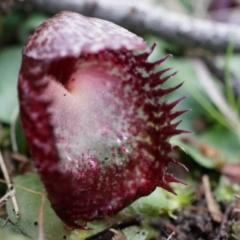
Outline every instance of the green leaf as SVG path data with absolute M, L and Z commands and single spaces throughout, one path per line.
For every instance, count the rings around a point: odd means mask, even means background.
M 143 197 L 139 199 L 130 205 L 129 207 L 122 211 L 122 212 L 126 214 L 128 212 L 132 214 L 137 214 L 135 213 L 142 214 L 148 217 L 157 217 L 161 208 L 168 206 L 168 200 L 166 196 L 166 191 L 161 188 L 156 188 L 156 190 L 151 194 L 149 196 Z
M 24 235 L 29 237 L 34 240 L 38 238 L 39 232 L 39 216 L 41 209 L 41 204 L 42 196 L 35 192 L 45 193 L 43 186 L 37 174 L 31 173 L 19 176 L 14 179 L 14 183 L 16 186 L 16 195 L 20 210 L 20 218 L 17 219 L 13 211 L 12 201 L 7 201 L 7 210 L 9 217 L 11 221 Z M 71 232 L 67 230 L 62 222 L 56 215 L 50 206 L 49 202 L 45 196 L 44 209 L 44 217 L 43 222 L 44 240 L 56 240 L 63 239 L 63 236 L 69 236 Z
M 237 80 L 238 80 L 240 80 L 240 70 L 239 65 L 240 67 L 240 54 L 235 54 L 231 56 L 231 60 L 229 64 L 230 64 L 230 70 L 237 76 Z M 239 81 L 239 85 L 240 83 L 240 81 Z
M 218 169 L 222 167 L 224 163 L 229 162 L 236 162 L 239 157 L 239 149 L 240 147 L 238 139 L 235 134 L 219 125 L 210 128 L 200 134 L 196 134 L 192 137 L 200 144 L 204 145 L 211 150 L 216 151 L 215 156 L 208 156 L 202 152 L 200 148 L 191 144 L 187 143 L 183 140 L 181 136 L 177 136 L 170 139 L 171 143 L 179 146 L 197 162 L 197 163 L 206 168 L 213 169 Z
M 18 46 L 14 46 L 6 48 L 0 52 L 0 77 L 1 75 L 0 84 L 0 121 L 4 122 L 5 123 L 9 123 L 11 115 L 14 109 L 18 105 L 17 90 L 18 73 L 20 68 L 21 56 L 21 51 L 22 47 Z
M 2 228 L 0 228 L 0 239 L 3 240 L 29 240 L 29 238 L 23 236 L 19 230 L 13 225 L 8 221 L 6 225 Z M 5 220 L 1 218 L 0 219 L 0 225 L 2 226 L 4 224 Z
M 32 13 L 21 25 L 18 31 L 18 34 L 20 39 L 22 43 L 25 43 L 29 37 L 32 32 L 41 24 L 46 20 L 49 18 L 44 14 L 36 12 L 34 13 Z
M 231 181 L 226 177 L 225 176 L 221 176 L 218 182 L 218 184 L 214 190 L 214 195 L 217 201 L 220 202 L 225 202 L 229 204 L 235 201 L 235 195 L 239 193 L 240 189 L 240 187 L 238 183 L 235 183 Z
M 238 161 L 239 157 L 239 153 L 240 145 L 237 136 L 232 132 L 218 125 L 216 125 L 216 126 L 209 129 L 198 135 L 197 136 L 199 140 L 205 143 L 213 148 L 218 149 L 219 151 L 223 156 L 226 161 L 231 162 Z
M 4 16 L 0 16 L 0 45 L 2 46 L 9 42 L 11 42 L 14 37 L 15 37 L 16 31 L 21 24 L 24 18 L 25 13 L 23 11 L 19 11 L 16 9 L 12 9 L 12 11 L 7 15 L 3 17 Z
M 12 201 L 7 201 L 7 210 L 10 219 L 16 228 L 26 236 L 27 236 L 34 240 L 38 238 L 39 222 L 39 217 L 41 206 L 41 195 L 40 195 L 31 191 L 45 193 L 44 188 L 37 174 L 35 173 L 30 173 L 23 175 L 19 176 L 14 179 L 14 183 L 16 187 L 16 195 L 20 210 L 20 217 L 21 218 L 17 219 L 13 211 Z M 85 238 L 105 229 L 109 226 L 109 220 L 107 224 L 105 220 L 102 220 L 89 222 L 88 225 L 93 230 L 79 230 L 69 231 L 62 221 L 58 218 L 52 209 L 48 200 L 45 198 L 44 207 L 44 221 L 43 219 L 44 239 L 47 240 L 57 240 L 62 239 L 65 235 L 64 239 L 77 240 L 81 240 L 85 239 Z M 130 227 L 130 228 L 123 230 L 129 240 L 134 239 L 138 239 L 142 240 L 146 239 L 148 231 L 137 227 Z M 123 214 L 119 214 L 120 217 L 116 217 L 114 221 L 121 219 L 126 216 Z M 140 239 L 139 235 L 143 236 Z M 35 223 L 38 222 L 38 225 Z
M 141 198 L 127 208 L 126 208 L 113 218 L 109 218 L 107 221 L 105 220 L 92 221 L 87 224 L 93 230 L 79 230 L 69 231 L 62 221 L 57 217 L 54 211 L 53 211 L 47 198 L 45 196 L 44 209 L 44 217 L 43 221 L 44 237 L 45 240 L 56 240 L 63 239 L 63 236 L 71 240 L 82 240 L 107 228 L 110 225 L 120 220 L 125 219 L 136 214 L 142 214 L 146 217 L 157 217 L 161 208 L 165 208 L 169 205 L 168 201 L 170 198 L 166 199 L 166 191 L 158 187 L 153 193 L 146 197 Z M 12 201 L 7 201 L 7 211 L 11 221 L 20 232 L 34 240 L 38 238 L 39 230 L 39 217 L 41 206 L 41 201 L 42 197 L 39 193 L 45 193 L 44 188 L 37 174 L 35 173 L 30 173 L 19 176 L 14 179 L 14 183 L 16 188 L 16 195 L 20 210 L 20 218 L 17 219 L 13 211 Z M 123 231 L 128 240 L 136 239 L 145 240 L 150 234 L 154 234 L 153 229 L 144 229 L 141 227 L 129 227 Z M 170 196 L 174 197 L 176 196 L 172 195 Z
M 199 149 L 194 146 L 188 144 L 183 141 L 182 141 L 181 137 L 177 136 L 172 138 L 171 138 L 170 142 L 174 145 L 176 145 L 180 147 L 188 154 L 200 165 L 206 168 L 212 169 L 215 166 L 213 161 L 208 157 L 202 154 L 199 150 Z

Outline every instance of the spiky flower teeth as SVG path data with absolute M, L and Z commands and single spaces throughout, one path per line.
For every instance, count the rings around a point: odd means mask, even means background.
M 160 86 L 172 76 L 161 77 L 166 70 L 155 73 L 154 68 L 167 58 L 167 56 L 154 63 L 147 62 L 148 57 L 153 49 L 149 49 L 141 38 L 114 24 L 100 19 L 88 18 L 72 12 L 60 12 L 37 28 L 28 41 L 23 51 L 23 57 L 18 84 L 22 124 L 26 134 L 33 159 L 46 189 L 52 207 L 60 218 L 70 227 L 82 227 L 77 224 L 77 220 L 89 221 L 107 215 L 113 215 L 140 197 L 149 194 L 158 186 L 173 192 L 167 183 L 180 181 L 165 171 L 170 162 L 180 165 L 168 155 L 173 148 L 168 141 L 171 136 L 184 132 L 175 128 L 179 124 L 170 122 L 184 112 L 172 110 L 180 100 L 170 103 L 163 102 L 161 98 L 167 94 L 176 90 L 180 85 L 165 90 Z M 138 55 L 135 50 L 143 50 L 146 52 Z

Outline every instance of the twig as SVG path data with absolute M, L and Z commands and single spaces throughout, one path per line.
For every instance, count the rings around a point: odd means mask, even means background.
M 174 230 L 169 236 L 167 239 L 168 240 L 170 240 L 175 234 Z
M 44 240 L 44 216 L 45 200 L 45 194 L 42 192 L 35 191 L 24 187 L 16 184 L 14 184 L 15 187 L 31 193 L 39 195 L 41 198 L 41 203 L 39 211 L 38 222 L 39 229 L 38 234 L 39 232 L 38 236 L 38 240 Z M 0 182 L 5 182 L 1 180 L 0 180 Z
M 183 238 L 184 239 L 186 239 L 193 240 L 191 236 L 186 236 L 186 234 L 179 229 L 169 222 L 165 221 L 167 222 L 162 222 L 164 223 L 164 227 L 170 230 L 176 234 L 174 235 L 177 235 Z
M 9 216 L 8 216 L 3 223 L 1 227 L 3 227 L 1 228 L 5 227 L 6 223 L 7 224 L 9 220 Z
M 38 240 L 44 240 L 44 225 L 43 227 L 44 221 L 44 211 L 45 199 L 44 195 L 41 195 L 41 202 L 39 214 L 39 225 L 38 234 L 39 232 L 38 236 Z
M 214 240 L 219 240 L 223 237 L 226 237 L 226 225 L 230 215 L 232 212 L 234 208 L 234 204 L 233 203 L 229 205 L 226 210 L 223 216 L 219 232 L 217 236 Z
M 1 151 L 0 152 L 0 166 L 5 180 L 8 188 L 9 190 L 13 190 L 14 189 L 12 183 L 11 183 L 9 175 L 5 164 L 4 161 Z M 17 219 L 20 215 L 19 209 L 15 195 L 13 195 L 11 199 L 13 204 L 14 211 L 16 215 Z
M 0 199 L 0 207 L 1 207 L 6 204 L 7 200 L 8 200 L 14 196 L 15 194 L 15 189 L 10 190 L 8 193 L 7 193 L 1 198 Z
M 164 39 L 186 48 L 196 47 L 206 49 L 215 52 L 226 52 L 227 46 L 234 41 L 234 48 L 236 52 L 240 52 L 240 27 L 237 25 L 215 22 L 208 20 L 198 19 L 165 10 L 151 1 L 144 1 L 134 0 L 130 1 L 126 0 L 117 1 L 101 0 L 32 0 L 32 3 L 37 7 L 51 13 L 55 13 L 64 10 L 68 10 L 78 12 L 87 16 L 91 16 L 105 19 L 116 23 L 120 25 L 140 31 L 155 34 Z
M 216 202 L 212 195 L 211 189 L 210 186 L 209 179 L 207 175 L 204 175 L 202 178 L 203 187 L 204 187 L 205 196 L 208 208 L 212 218 L 214 221 L 220 223 L 222 220 L 222 213 L 219 206 Z

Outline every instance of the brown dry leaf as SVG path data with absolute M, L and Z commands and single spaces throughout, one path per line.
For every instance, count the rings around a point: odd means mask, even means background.
M 222 169 L 226 163 L 227 159 L 223 152 L 218 149 L 215 148 L 208 144 L 198 140 L 198 139 L 191 137 L 185 137 L 185 136 L 181 138 L 181 140 L 194 150 L 201 160 L 198 161 L 208 162 L 206 161 L 208 161 L 211 167 L 215 169 L 216 170 Z M 203 156 L 203 160 L 202 158 Z
M 231 179 L 232 180 L 238 182 L 240 182 L 240 163 L 234 162 L 230 163 L 225 164 L 223 168 L 221 169 L 221 173 L 225 175 Z
M 216 222 L 220 223 L 222 220 L 222 213 L 219 206 L 213 197 L 212 194 L 209 181 L 209 177 L 206 175 L 205 174 L 202 178 L 202 180 L 205 196 L 207 204 L 207 206 L 213 220 Z
M 192 137 L 183 137 L 182 139 L 184 142 L 189 144 L 193 146 L 198 149 L 201 154 L 207 157 L 208 157 L 216 159 L 221 159 L 223 158 L 223 154 L 218 150 L 212 147 L 207 144 L 203 143 Z

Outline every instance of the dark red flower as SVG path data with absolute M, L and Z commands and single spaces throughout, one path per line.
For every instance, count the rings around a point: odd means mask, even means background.
M 70 227 L 78 227 L 77 220 L 89 221 L 107 215 L 113 215 L 140 197 L 150 194 L 157 186 L 173 191 L 167 183 L 180 181 L 165 171 L 170 162 L 181 165 L 169 156 L 173 148 L 168 141 L 171 136 L 184 132 L 175 128 L 179 124 L 170 122 L 185 111 L 172 111 L 174 107 L 180 100 L 170 103 L 162 101 L 162 97 L 178 88 L 180 85 L 165 90 L 161 86 L 170 76 L 160 77 L 166 70 L 155 73 L 154 68 L 167 58 L 167 56 L 154 63 L 147 62 L 148 57 L 153 49 L 149 49 L 141 38 L 114 24 L 103 20 L 84 17 L 76 13 L 68 12 L 62 12 L 40 25 L 29 39 L 23 50 L 23 56 L 18 85 L 22 125 L 25 131 L 33 159 L 46 189 L 52 207 L 60 218 Z M 136 50 L 146 51 L 137 55 Z

